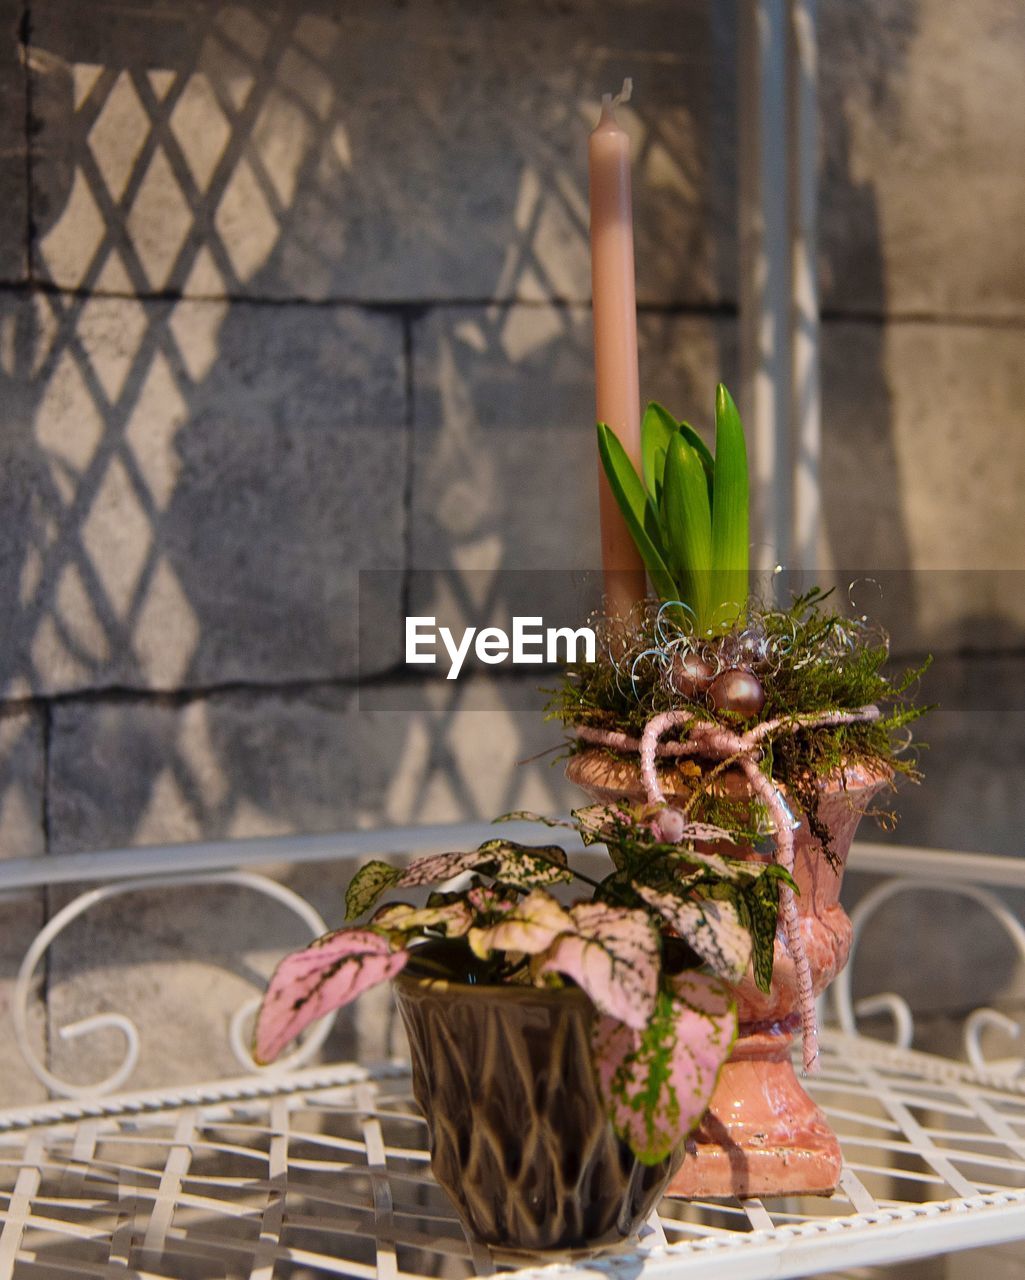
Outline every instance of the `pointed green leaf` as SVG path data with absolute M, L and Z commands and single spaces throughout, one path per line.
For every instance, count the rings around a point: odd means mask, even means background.
M 641 440 L 644 483 L 648 493 L 654 500 L 657 507 L 661 490 L 666 450 L 669 441 L 678 429 L 676 421 L 663 406 L 651 401 L 647 406 L 641 422 Z
M 662 548 L 653 541 L 650 531 L 652 517 L 644 487 L 629 458 L 615 434 L 605 423 L 598 423 L 597 428 L 599 453 L 610 487 L 623 514 L 635 543 L 646 566 L 656 591 L 662 599 L 670 600 L 678 597 L 677 586 L 666 564 Z
M 751 936 L 753 946 L 752 961 L 753 973 L 757 987 L 766 994 L 770 989 L 773 969 L 779 910 L 779 891 L 781 879 L 778 875 L 770 874 L 776 868 L 768 868 L 762 875 L 738 892 L 734 900 Z
M 712 492 L 714 472 L 714 460 L 712 454 L 702 438 L 695 428 L 685 421 L 680 421 L 678 425 L 678 431 L 698 455 L 705 473 L 709 490 L 710 502 Z
M 693 610 L 699 630 L 704 630 L 707 622 L 712 562 L 711 535 L 711 516 L 704 472 L 698 454 L 677 434 L 668 445 L 664 484 L 664 502 L 666 523 L 669 540 L 669 562 L 675 578 L 683 589 L 683 600 Z
M 712 510 L 712 564 L 714 571 L 711 606 L 716 627 L 729 628 L 744 612 L 749 591 L 749 477 L 744 432 L 736 406 L 725 386 L 719 383 L 716 396 L 716 446 Z

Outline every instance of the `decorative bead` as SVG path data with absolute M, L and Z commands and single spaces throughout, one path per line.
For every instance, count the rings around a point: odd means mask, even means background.
M 732 712 L 746 719 L 755 718 L 765 705 L 765 693 L 761 683 L 753 673 L 742 668 L 732 668 L 715 677 L 708 690 L 708 702 L 717 712 Z
M 677 809 L 667 807 L 657 817 L 655 823 L 658 835 L 664 843 L 679 843 L 683 835 L 686 823 L 684 815 Z
M 668 681 L 673 691 L 687 698 L 694 699 L 700 697 L 710 685 L 715 674 L 709 663 L 692 651 L 674 653 Z
M 749 668 L 753 668 L 765 663 L 769 653 L 769 642 L 762 627 L 750 626 L 739 635 L 739 664 Z

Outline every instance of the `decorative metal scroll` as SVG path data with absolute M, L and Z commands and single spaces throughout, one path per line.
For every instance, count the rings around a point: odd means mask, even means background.
M 903 1049 L 911 1048 L 914 1032 L 914 1014 L 906 999 L 895 992 L 885 992 L 853 1001 L 852 978 L 858 945 L 869 919 L 886 903 L 903 893 L 945 893 L 971 900 L 985 909 L 1007 934 L 1025 964 L 1025 928 L 1008 906 L 991 890 L 978 885 L 950 880 L 926 880 L 902 877 L 887 880 L 868 893 L 851 913 L 853 943 L 847 968 L 835 979 L 832 993 L 840 1026 L 846 1034 L 857 1034 L 857 1018 L 886 1013 L 893 1022 L 894 1044 Z M 992 1061 L 987 1059 L 981 1044 L 982 1032 L 995 1028 L 1013 1039 L 1022 1033 L 1019 1024 L 1000 1011 L 984 1007 L 975 1010 L 964 1020 L 963 1041 L 968 1061 L 979 1070 L 999 1070 L 1013 1077 L 1025 1072 L 1025 1055 L 1017 1059 Z
M 851 914 L 855 934 L 850 963 L 830 989 L 842 1031 L 856 1034 L 858 1019 L 884 1012 L 892 1018 L 894 1043 L 904 1049 L 912 1044 L 915 1018 L 905 998 L 888 991 L 854 1002 L 851 983 L 859 943 L 869 919 L 890 899 L 905 892 L 941 892 L 959 895 L 980 905 L 1002 927 L 1025 962 L 1025 928 L 1005 902 L 985 883 L 1025 889 L 1025 869 L 1010 866 L 1013 860 L 870 846 L 854 847 L 850 869 L 880 873 L 884 881 L 865 896 Z M 123 1040 L 123 1055 L 119 1066 L 103 1078 L 88 1084 L 76 1084 L 55 1074 L 38 1057 L 30 1041 L 28 1015 L 33 976 L 54 940 L 76 919 L 109 899 L 155 888 L 184 888 L 203 884 L 228 885 L 261 894 L 286 908 L 300 919 L 314 937 L 327 931 L 325 920 L 303 897 L 266 876 L 237 870 L 215 870 L 155 876 L 135 875 L 82 893 L 47 922 L 24 958 L 12 993 L 11 1010 L 15 1040 L 31 1073 L 54 1095 L 74 1099 L 94 1099 L 116 1092 L 130 1080 L 139 1058 L 142 1032 L 132 1019 L 117 1011 L 97 1014 L 58 1029 L 63 1040 L 82 1041 L 84 1049 L 93 1032 L 116 1030 Z M 964 1040 L 967 1057 L 976 1068 L 999 1072 L 1007 1078 L 1025 1073 L 1025 1059 L 988 1061 L 982 1046 L 983 1033 L 996 1029 L 1011 1037 L 1019 1034 L 1018 1024 L 996 1009 L 979 1008 L 965 1020 Z M 423 850 L 436 847 L 471 847 L 492 832 L 488 824 L 467 824 L 461 827 L 403 829 L 379 834 L 383 847 Z M 260 997 L 255 992 L 233 1015 L 227 1032 L 233 1055 L 247 1072 L 257 1069 L 247 1048 L 247 1030 Z M 310 1062 L 331 1033 L 332 1019 L 327 1019 L 312 1030 L 296 1051 L 264 1070 L 276 1073 Z M 320 860 L 329 854 L 318 847 L 311 855 L 303 848 L 266 852 L 267 859 L 299 861 Z M 344 845 L 349 836 L 333 837 L 341 857 L 351 852 L 365 856 L 364 847 L 351 851 Z M 224 852 L 211 849 L 211 859 L 216 855 L 224 868 Z M 889 869 L 899 865 L 902 875 L 893 878 Z M 189 847 L 198 859 L 202 846 Z
M 101 903 L 120 896 L 156 888 L 180 888 L 198 885 L 232 885 L 267 896 L 296 914 L 316 938 L 328 930 L 324 919 L 306 900 L 292 890 L 264 876 L 240 871 L 197 875 L 136 878 L 82 893 L 58 912 L 39 933 L 23 959 L 10 1000 L 15 1039 L 26 1064 L 35 1077 L 54 1094 L 71 1098 L 96 1098 L 116 1091 L 130 1079 L 138 1060 L 142 1035 L 133 1020 L 120 1013 L 99 1013 L 60 1028 L 58 1033 L 64 1040 L 76 1040 L 103 1029 L 119 1031 L 125 1044 L 121 1064 L 103 1079 L 83 1085 L 70 1082 L 50 1071 L 33 1050 L 28 1029 L 28 1013 L 33 975 L 52 943 L 71 923 Z M 246 1071 L 260 1070 L 248 1050 L 245 1033 L 261 998 L 256 994 L 236 1010 L 229 1025 L 229 1042 L 234 1056 Z M 330 1035 L 334 1019 L 332 1015 L 320 1023 L 303 1041 L 298 1049 L 264 1070 L 278 1072 L 306 1064 Z

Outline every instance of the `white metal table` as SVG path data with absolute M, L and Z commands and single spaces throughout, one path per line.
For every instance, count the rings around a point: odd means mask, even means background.
M 515 1267 L 532 1276 L 547 1260 L 513 1259 L 467 1241 L 443 1192 L 430 1177 L 425 1124 L 415 1109 L 404 1064 L 369 1070 L 352 1065 L 306 1069 L 281 1077 L 249 1077 L 180 1091 L 127 1094 L 108 1100 L 63 1102 L 11 1111 L 0 1117 L 0 1275 L 151 1276 L 339 1276 L 385 1280 L 486 1275 Z M 727 1257 L 730 1277 L 804 1276 L 832 1268 L 905 1260 L 955 1248 L 1025 1238 L 1025 1085 L 921 1055 L 827 1032 L 823 1071 L 809 1086 L 841 1137 L 846 1162 L 840 1191 L 829 1199 L 664 1204 L 640 1242 L 587 1261 L 586 1269 L 626 1276 L 720 1276 Z M 551 1276 L 576 1274 L 578 1263 L 567 1258 L 548 1265 Z
M 823 1033 L 823 1070 L 807 1084 L 840 1136 L 846 1162 L 839 1192 L 834 1197 L 699 1203 L 664 1201 L 637 1242 L 592 1258 L 511 1257 L 468 1242 L 448 1201 L 430 1177 L 425 1125 L 412 1100 L 406 1064 L 314 1066 L 168 1090 L 66 1099 L 0 1112 L 0 1279 L 28 1277 L 350 1277 L 355 1280 L 488 1275 L 499 1271 L 567 1277 L 597 1270 L 635 1280 L 670 1276 L 785 1277 L 909 1260 L 954 1250 L 1025 1239 L 1025 1082 L 1016 1063 L 988 1069 L 981 1061 L 977 1021 L 968 1047 L 978 1066 L 960 1064 L 834 1030 Z M 901 876 L 865 899 L 854 915 L 858 930 L 877 903 L 915 883 L 934 889 L 941 871 L 946 885 L 979 901 L 992 893 L 985 884 L 1025 887 L 1020 863 L 900 850 Z M 226 870 L 224 847 L 191 856 L 191 873 L 252 886 L 252 874 Z M 381 847 L 422 849 L 457 837 L 418 830 Z M 282 861 L 282 850 L 267 842 L 233 850 L 239 862 Z M 854 865 L 893 867 L 893 852 L 864 845 Z M 910 1012 L 890 995 L 882 998 L 902 1038 L 908 1039 Z M 999 898 L 992 896 L 1002 924 L 1025 948 L 1025 934 Z M 840 984 L 839 1012 L 849 1027 L 854 1014 L 848 986 Z M 139 867 L 121 867 L 133 877 L 88 893 L 115 892 L 138 881 Z M 91 879 L 109 880 L 112 854 L 94 863 Z M 362 835 L 335 839 L 335 854 L 352 853 L 345 840 L 366 842 Z M 327 858 L 330 848 L 316 841 L 305 853 Z M 469 827 L 457 834 L 466 845 L 481 834 Z M 150 884 L 164 874 L 158 857 L 151 865 Z

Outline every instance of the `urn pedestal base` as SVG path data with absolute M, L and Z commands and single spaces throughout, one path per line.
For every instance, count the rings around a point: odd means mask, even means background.
M 793 1034 L 782 1026 L 772 1030 L 741 1034 L 730 1060 L 724 1065 L 707 1115 L 694 1135 L 687 1141 L 685 1159 L 666 1190 L 668 1195 L 684 1198 L 765 1197 L 798 1194 L 830 1195 L 837 1187 L 842 1164 L 840 1147 L 824 1116 L 799 1083 L 789 1055 Z

